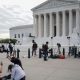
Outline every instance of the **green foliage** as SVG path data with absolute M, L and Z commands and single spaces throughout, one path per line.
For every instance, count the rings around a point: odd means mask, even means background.
M 0 43 L 12 43 L 14 44 L 18 41 L 16 39 L 2 39 L 1 38 Z

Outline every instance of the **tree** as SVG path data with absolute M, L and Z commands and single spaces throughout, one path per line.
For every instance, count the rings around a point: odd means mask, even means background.
M 0 43 L 13 43 L 15 46 L 15 43 L 18 41 L 15 39 L 2 39 L 1 38 Z

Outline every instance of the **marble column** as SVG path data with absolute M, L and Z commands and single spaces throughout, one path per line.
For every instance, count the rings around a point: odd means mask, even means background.
M 47 37 L 47 14 L 44 14 L 44 37 Z
M 73 27 L 72 22 L 73 18 L 72 14 L 72 10 L 69 10 L 69 35 L 73 34 L 72 33 L 72 25 Z
M 39 28 L 38 29 L 39 33 L 38 31 L 39 35 L 37 36 L 41 37 L 41 14 L 40 13 L 39 18 L 38 22 L 39 20 L 38 24 Z
M 37 15 L 33 15 L 34 23 L 33 27 L 34 25 L 33 30 L 33 35 L 37 37 L 38 35 L 38 16 Z
M 60 17 L 59 12 L 56 12 L 56 34 L 57 32 L 56 36 L 59 36 L 60 34 Z
M 54 36 L 53 35 L 53 17 L 52 13 L 48 14 L 50 15 L 50 32 L 49 30 L 50 34 L 50 37 Z
M 41 20 L 41 37 L 44 37 L 44 17 L 42 13 Z
M 78 33 L 80 30 L 79 25 L 80 27 L 80 13 L 79 9 L 76 9 L 76 28 Z
M 62 33 L 63 31 L 62 35 L 65 36 L 66 36 L 66 20 L 65 11 L 63 11 L 62 14 Z

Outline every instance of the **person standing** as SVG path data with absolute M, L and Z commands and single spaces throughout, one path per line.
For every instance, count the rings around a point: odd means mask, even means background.
M 46 62 L 48 55 L 48 42 L 45 43 L 47 44 L 44 44 L 43 49 L 44 59 Z
M 33 40 L 32 41 L 33 45 L 32 46 L 32 57 L 34 53 L 34 55 L 36 55 L 36 51 L 38 46 L 37 47 L 37 43 Z
M 13 48 L 11 44 L 10 42 L 8 47 L 10 52 L 10 56 L 12 56 Z

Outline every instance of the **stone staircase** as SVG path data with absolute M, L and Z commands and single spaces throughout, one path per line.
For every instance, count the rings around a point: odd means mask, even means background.
M 22 45 L 18 45 L 15 47 L 19 48 L 23 51 L 27 51 L 28 48 L 31 48 L 32 44 L 32 40 L 34 39 L 38 45 L 39 48 L 43 47 L 42 46 L 42 44 L 45 44 L 48 40 L 49 44 L 49 47 L 52 48 L 52 47 L 57 48 L 57 43 L 60 43 L 61 44 L 61 48 L 63 48 L 63 47 L 67 49 L 67 51 L 69 46 L 73 46 L 76 45 L 76 46 L 80 44 L 80 39 L 79 35 L 78 35 L 76 30 L 74 28 L 74 30 L 71 36 L 70 37 L 70 45 L 69 43 L 69 39 L 67 39 L 67 36 L 53 37 L 51 40 L 51 37 L 45 37 L 39 38 L 41 37 L 34 37 L 36 38 L 32 37 L 28 37 L 23 39 Z
M 73 32 L 70 39 L 70 45 L 76 45 L 76 46 L 80 45 L 80 36 L 76 29 L 74 28 Z

